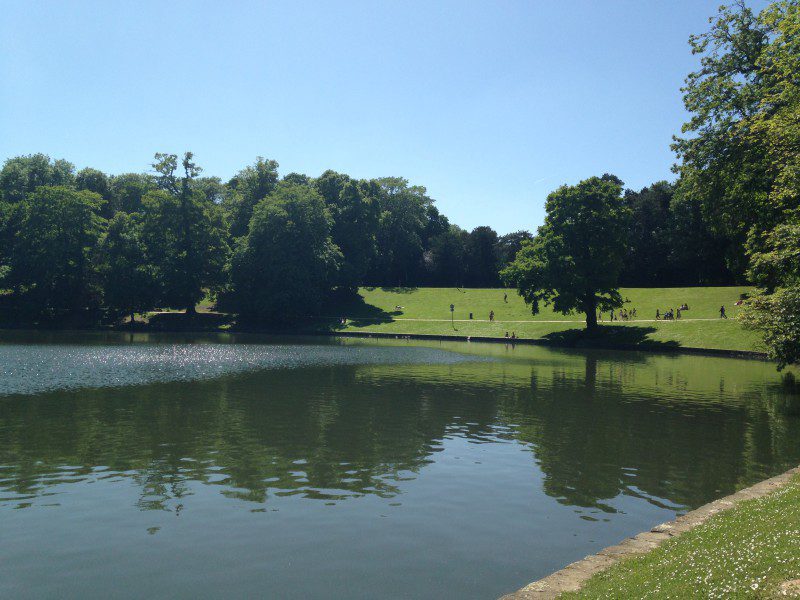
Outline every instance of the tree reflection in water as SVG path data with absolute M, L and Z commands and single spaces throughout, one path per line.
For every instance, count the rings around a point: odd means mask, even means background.
M 371 494 L 388 500 L 403 492 L 404 483 L 419 476 L 449 440 L 456 438 L 483 444 L 523 444 L 529 447 L 535 464 L 519 477 L 540 477 L 545 493 L 563 504 L 614 513 L 618 495 L 637 497 L 670 509 L 693 507 L 799 462 L 796 391 L 765 375 L 764 365 L 718 360 L 597 352 L 581 354 L 529 350 L 497 362 L 420 365 L 344 365 L 255 372 L 200 381 L 57 392 L 4 398 L 0 403 L 0 504 L 27 507 L 66 484 L 100 480 L 131 481 L 140 488 L 139 509 L 179 511 L 191 508 L 194 485 L 217 486 L 224 497 L 269 505 L 271 496 L 294 496 L 334 503 Z

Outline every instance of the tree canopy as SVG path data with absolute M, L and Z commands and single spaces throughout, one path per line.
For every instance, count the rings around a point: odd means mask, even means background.
M 331 238 L 332 219 L 321 196 L 313 188 L 294 184 L 281 184 L 269 195 L 255 206 L 246 236 L 238 241 L 231 263 L 232 303 L 245 320 L 275 323 L 288 323 L 319 313 L 327 292 L 334 280 L 343 257 Z
M 503 276 L 507 283 L 516 286 L 520 294 L 531 307 L 533 315 L 538 313 L 542 302 L 565 315 L 578 310 L 586 315 L 587 329 L 597 327 L 597 310 L 605 311 L 622 306 L 622 299 L 617 289 L 625 252 L 626 234 L 630 212 L 622 196 L 622 187 L 615 179 L 593 177 L 573 186 L 562 186 L 548 196 L 545 207 L 546 217 L 535 238 L 524 243 L 515 260 L 503 270 Z
M 105 226 L 105 220 L 97 214 L 102 204 L 101 196 L 87 191 L 79 191 L 61 186 L 46 186 L 38 188 L 16 208 L 17 231 L 11 247 L 10 268 L 4 282 L 22 297 L 27 311 L 57 316 L 61 310 L 68 309 L 78 312 L 98 307 L 100 303 L 100 291 L 96 265 L 91 258 Z

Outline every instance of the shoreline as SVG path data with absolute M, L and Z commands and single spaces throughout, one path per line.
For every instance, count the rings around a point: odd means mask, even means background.
M 706 522 L 712 517 L 734 507 L 742 501 L 761 498 L 781 488 L 790 482 L 795 475 L 800 473 L 800 465 L 778 475 L 706 504 L 675 519 L 655 526 L 649 530 L 623 540 L 619 543 L 605 548 L 527 585 L 514 592 L 502 596 L 499 600 L 548 600 L 557 598 L 564 592 L 579 592 L 589 579 L 626 559 L 646 554 L 657 548 L 666 541 L 679 536 Z
M 435 341 L 452 341 L 530 345 L 581 350 L 590 350 L 594 349 L 634 351 L 661 354 L 687 354 L 749 359 L 758 360 L 768 360 L 766 353 L 754 351 L 674 346 L 655 347 L 646 345 L 626 344 L 593 344 L 587 345 L 560 343 L 540 338 L 517 338 L 513 340 L 503 337 L 446 335 L 442 334 L 407 334 L 397 333 L 344 331 L 338 332 L 300 333 L 297 335 L 318 335 L 330 337 L 372 338 L 395 339 L 411 339 Z
M 513 340 L 503 337 L 436 334 L 372 332 L 366 331 L 317 331 L 272 329 L 253 327 L 235 327 L 224 329 L 217 327 L 202 328 L 180 327 L 150 327 L 145 323 L 141 323 L 134 327 L 123 326 L 105 327 L 68 327 L 62 328 L 40 327 L 16 327 L 0 326 L 0 331 L 71 332 L 163 333 L 202 334 L 246 334 L 333 337 L 373 339 L 399 339 L 429 341 L 447 341 L 521 345 L 529 345 L 579 350 L 612 350 L 644 352 L 655 354 L 682 354 L 746 359 L 768 361 L 767 353 L 749 350 L 732 350 L 672 345 L 608 343 L 601 340 L 584 343 L 578 342 L 563 343 L 543 338 L 517 338 Z

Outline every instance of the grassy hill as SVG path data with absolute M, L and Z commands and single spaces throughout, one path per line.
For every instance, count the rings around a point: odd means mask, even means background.
M 744 294 L 750 292 L 750 287 L 732 287 L 650 288 L 623 288 L 621 292 L 628 311 L 636 307 L 637 317 L 634 321 L 608 323 L 608 314 L 595 340 L 584 337 L 583 314 L 563 315 L 552 312 L 551 307 L 542 307 L 542 312 L 535 317 L 514 290 L 493 289 L 421 288 L 361 288 L 358 300 L 329 306 L 328 314 L 330 327 L 342 331 L 361 331 L 400 334 L 426 334 L 503 337 L 507 331 L 523 338 L 542 338 L 581 345 L 604 344 L 636 344 L 644 347 L 675 346 L 732 350 L 758 350 L 758 334 L 743 329 L 735 319 L 738 309 L 734 304 Z M 683 302 L 689 306 L 681 321 L 655 321 L 655 312 L 679 307 Z M 719 319 L 719 309 L 723 304 L 730 319 Z M 349 319 L 345 327 L 337 324 L 342 315 Z M 455 305 L 453 325 L 450 320 L 450 303 Z M 491 324 L 487 318 L 493 309 L 496 320 Z

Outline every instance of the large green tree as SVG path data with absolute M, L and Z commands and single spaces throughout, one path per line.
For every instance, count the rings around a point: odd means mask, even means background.
M 470 287 L 486 288 L 495 287 L 499 284 L 499 268 L 498 235 L 490 226 L 480 226 L 472 230 L 468 235 L 465 246 L 466 272 L 466 285 Z
M 376 236 L 379 254 L 369 275 L 370 282 L 386 285 L 409 285 L 414 283 L 417 273 L 422 270 L 422 260 L 426 231 L 429 221 L 429 208 L 433 203 L 423 186 L 410 186 L 406 179 L 398 177 L 388 177 L 370 181 L 369 185 L 374 196 L 378 197 L 381 213 Z
M 66 312 L 78 312 L 99 306 L 101 292 L 97 275 L 97 266 L 92 259 L 95 248 L 105 226 L 105 220 L 98 215 L 103 200 L 97 194 L 63 187 L 40 186 L 15 208 L 13 244 L 10 255 L 10 269 L 5 282 L 14 290 L 15 295 L 30 312 L 53 316 Z
M 598 310 L 608 310 L 622 306 L 623 301 L 618 290 L 618 282 L 625 253 L 629 211 L 622 197 L 622 187 L 616 178 L 604 177 L 593 177 L 573 186 L 562 186 L 547 197 L 545 221 L 533 241 L 524 243 L 515 260 L 501 273 L 506 282 L 516 287 L 535 315 L 539 312 L 540 303 L 552 304 L 555 311 L 566 315 L 576 311 L 585 313 L 587 328 L 596 328 Z
M 466 245 L 469 234 L 456 225 L 450 225 L 447 230 L 433 237 L 428 248 L 423 255 L 423 261 L 426 272 L 426 280 L 429 285 L 459 287 L 464 285 L 467 264 L 466 257 Z
M 331 239 L 332 219 L 321 196 L 312 187 L 281 183 L 274 192 L 256 206 L 246 235 L 238 241 L 231 265 L 232 301 L 244 320 L 284 323 L 319 314 L 324 300 L 336 280 L 336 272 L 343 257 Z
M 722 7 L 708 32 L 691 38 L 692 52 L 701 56 L 701 68 L 689 75 L 683 90 L 685 107 L 692 117 L 683 127 L 683 137 L 676 138 L 673 146 L 682 162 L 677 168 L 680 175 L 679 189 L 682 194 L 700 202 L 704 217 L 715 231 L 730 241 L 726 248 L 728 265 L 735 274 L 743 279 L 748 263 L 744 244 L 750 235 L 759 238 L 778 224 L 800 203 L 800 128 L 798 121 L 800 98 L 797 73 L 800 68 L 800 10 L 798 0 L 787 0 L 774 3 L 758 14 L 743 3 Z
M 119 212 L 109 221 L 107 230 L 100 240 L 97 254 L 104 294 L 105 305 L 116 315 L 130 315 L 131 326 L 134 322 L 134 313 L 152 310 L 158 298 L 158 282 L 154 265 L 147 260 L 147 250 L 142 239 L 140 217 Z
M 355 288 L 362 283 L 377 254 L 376 235 L 380 217 L 379 201 L 370 194 L 370 186 L 364 182 L 353 180 L 349 176 L 328 170 L 315 180 L 314 186 L 325 201 L 333 220 L 331 234 L 334 242 L 343 254 L 343 259 L 338 278 L 338 285 L 348 288 Z
M 202 170 L 194 164 L 192 154 L 187 151 L 181 163 L 183 173 L 179 175 L 177 155 L 171 154 L 156 154 L 155 169 L 160 190 L 148 193 L 143 199 L 141 236 L 146 249 L 148 260 L 154 267 L 160 289 L 159 302 L 167 306 L 186 309 L 187 314 L 193 314 L 197 303 L 204 295 L 205 290 L 217 290 L 224 282 L 225 266 L 229 250 L 226 242 L 227 230 L 222 208 L 208 201 L 204 193 L 193 186 L 193 181 Z

